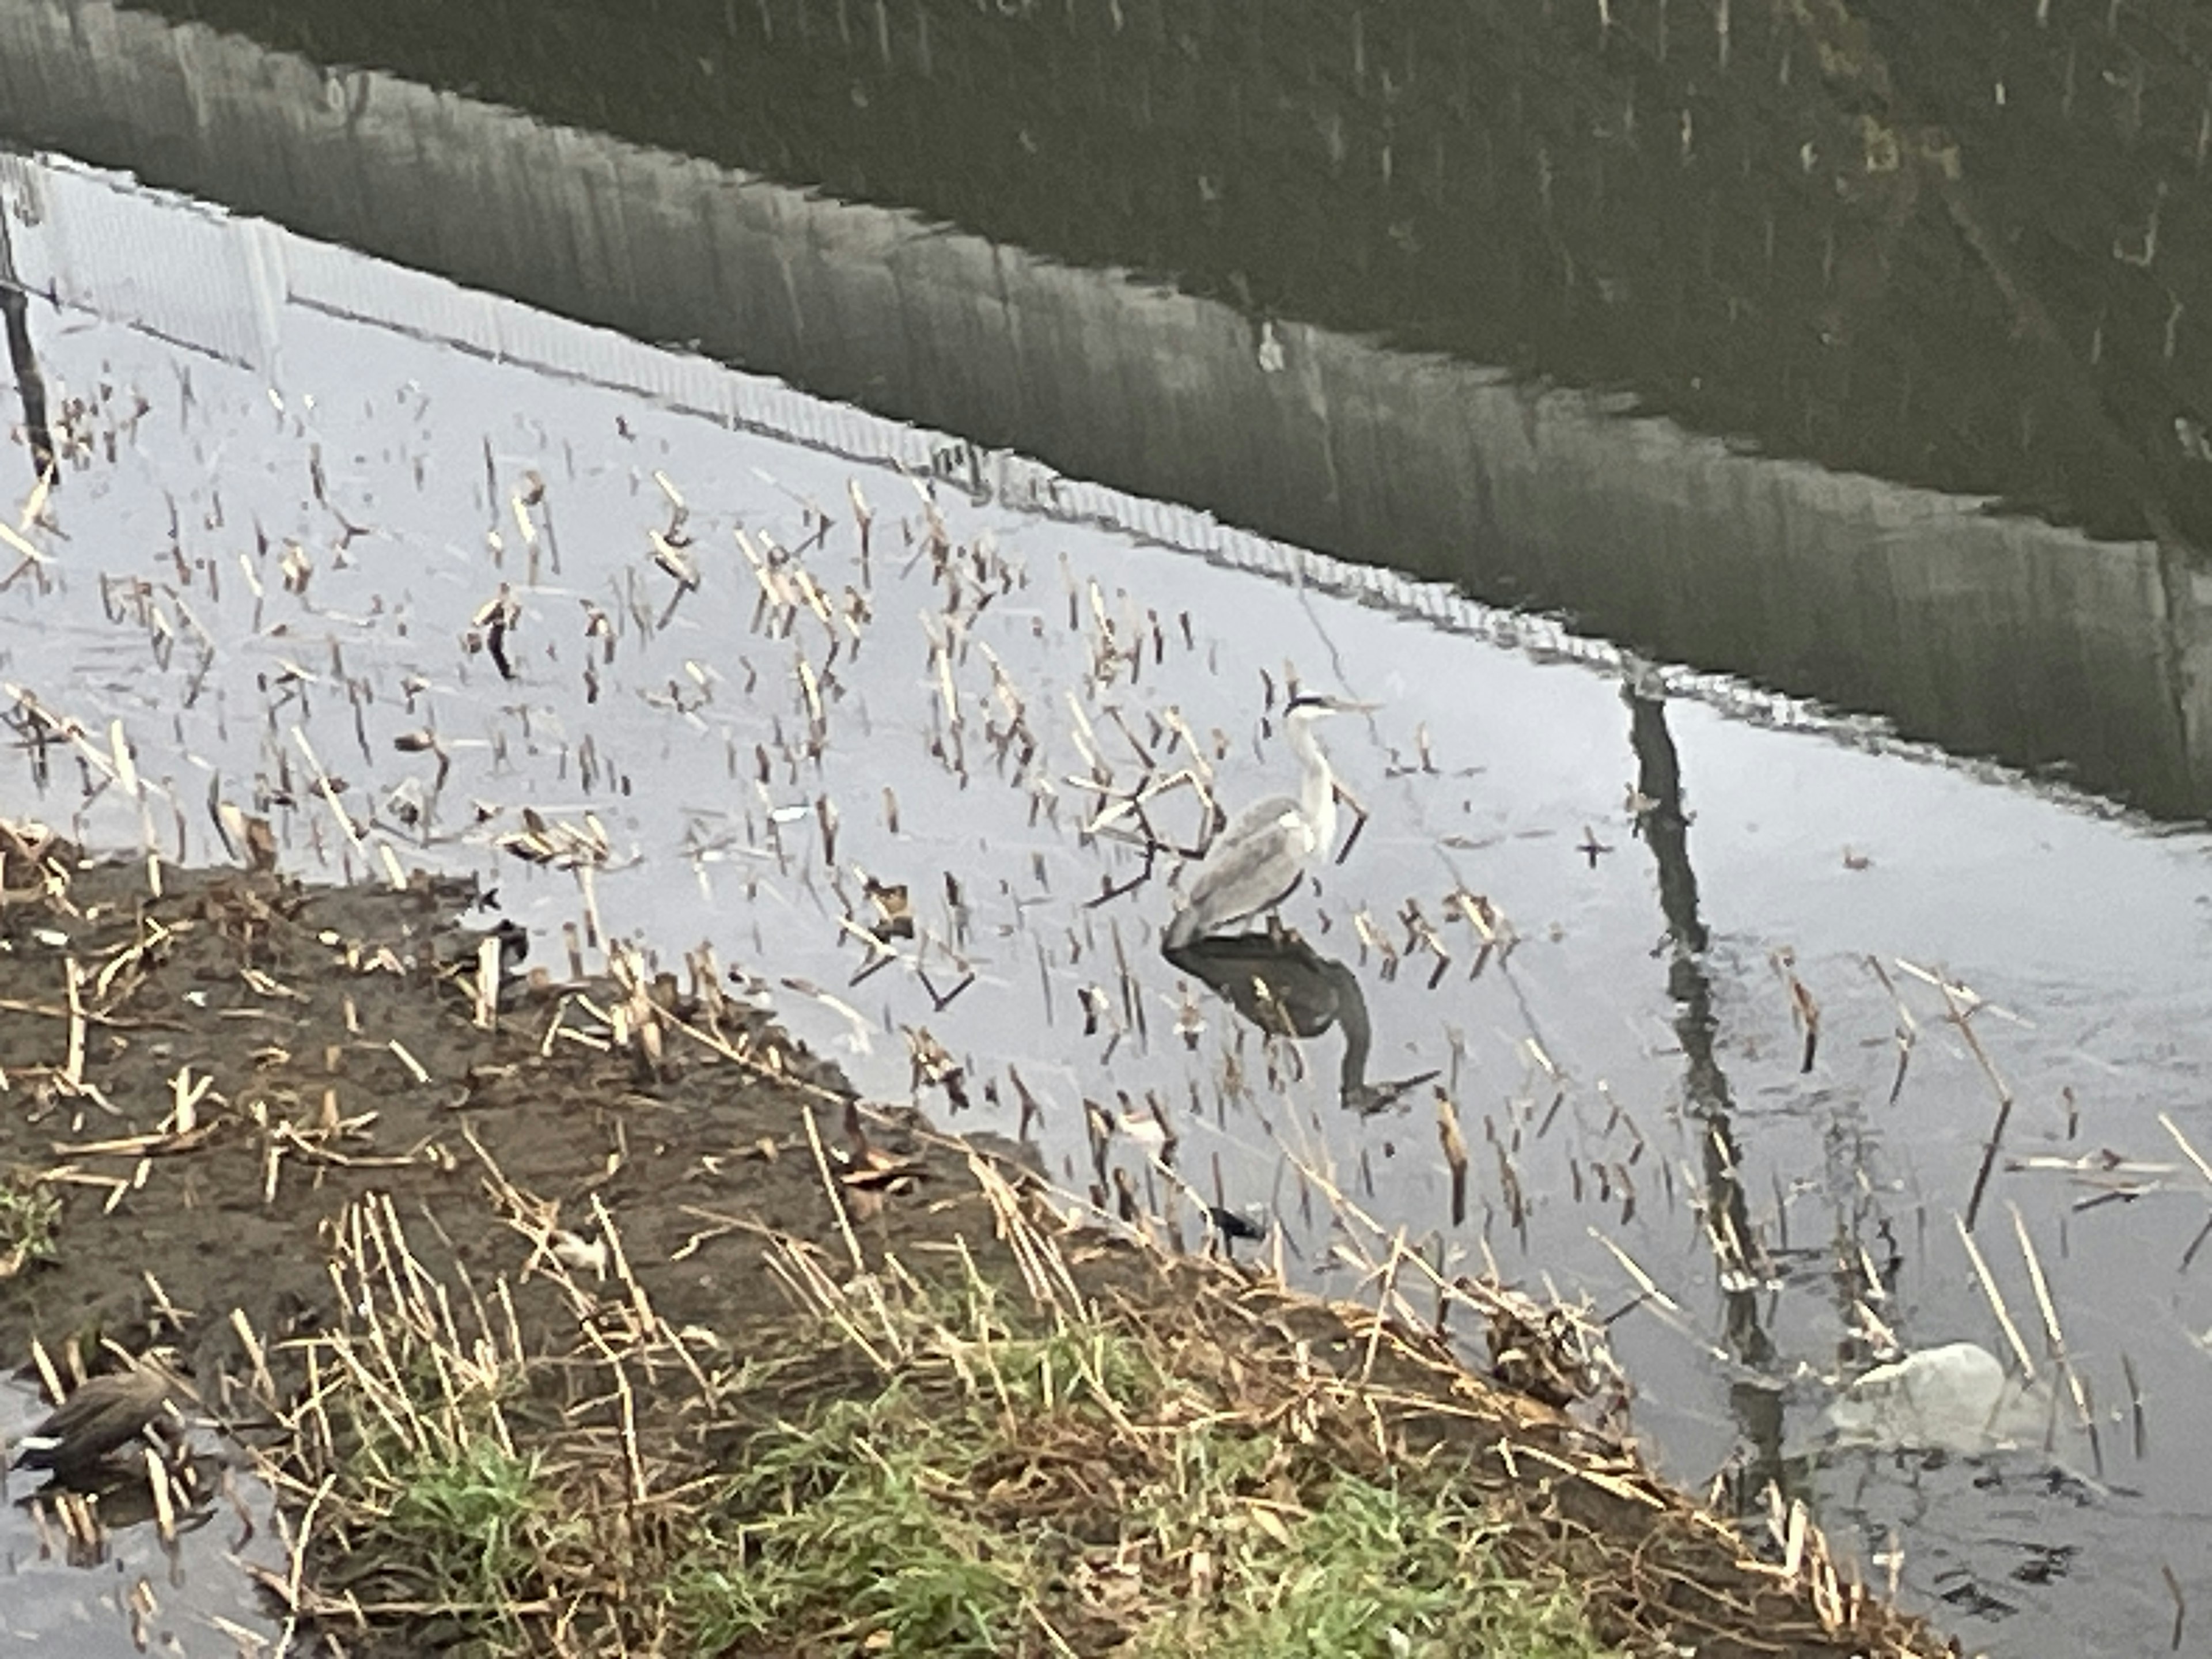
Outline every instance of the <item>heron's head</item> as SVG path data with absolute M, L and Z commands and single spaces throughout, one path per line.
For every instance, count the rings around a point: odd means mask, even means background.
M 1301 693 L 1291 698 L 1285 706 L 1284 714 L 1285 720 L 1305 725 L 1328 714 L 1370 711 L 1377 706 L 1319 694 Z

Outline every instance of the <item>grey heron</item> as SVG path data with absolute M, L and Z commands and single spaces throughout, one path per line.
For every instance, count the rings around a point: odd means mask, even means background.
M 1291 699 L 1284 712 L 1284 732 L 1303 769 L 1299 794 L 1272 796 L 1245 808 L 1211 844 L 1187 896 L 1164 931 L 1163 948 L 1175 951 L 1276 906 L 1295 891 L 1310 862 L 1326 854 L 1336 838 L 1335 778 L 1313 729 L 1317 721 L 1334 713 L 1358 711 L 1369 706 L 1325 696 L 1302 694 Z

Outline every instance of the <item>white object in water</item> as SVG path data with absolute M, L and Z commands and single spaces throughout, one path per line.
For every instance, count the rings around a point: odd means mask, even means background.
M 1938 1449 L 1969 1455 L 2042 1441 L 2049 1421 L 2046 1391 L 2008 1375 L 1997 1357 L 1973 1342 L 1962 1341 L 1917 1352 L 1867 1372 L 1846 1388 L 1825 1414 L 1827 1426 L 1838 1443 L 1885 1447 Z

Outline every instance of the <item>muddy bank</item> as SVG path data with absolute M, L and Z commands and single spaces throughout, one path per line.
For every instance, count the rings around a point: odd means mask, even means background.
M 283 1333 L 313 1321 L 329 1300 L 325 1229 L 349 1203 L 374 1191 L 413 1213 L 443 1205 L 477 1209 L 482 1178 L 471 1138 L 493 1144 L 514 1182 L 562 1198 L 564 1215 L 619 1206 L 641 1257 L 664 1259 L 703 1226 L 703 1212 L 734 1202 L 763 1227 L 809 1233 L 828 1218 L 811 1164 L 784 1156 L 802 1103 L 842 1106 L 847 1096 L 832 1072 L 774 1036 L 762 1018 L 723 1001 L 696 1029 L 733 1062 L 707 1068 L 670 1053 L 659 1066 L 616 1047 L 606 1035 L 607 988 L 505 988 L 489 1025 L 480 1024 L 472 978 L 495 914 L 468 883 L 418 880 L 402 890 L 301 887 L 271 875 L 184 876 L 164 870 L 155 897 L 144 865 L 73 871 L 40 896 L 10 858 L 0 1038 L 10 1061 L 3 1158 L 63 1199 L 53 1252 L 0 1287 L 0 1341 L 19 1357 L 30 1338 L 110 1337 L 131 1346 L 180 1337 L 199 1368 L 218 1373 L 243 1361 L 228 1317 L 234 1304 L 256 1331 Z M 665 1287 L 669 1315 L 686 1321 L 740 1318 L 770 1294 L 755 1275 L 702 1250 L 689 1273 Z M 504 1265 L 481 1228 L 453 1236 L 453 1261 L 494 1273 Z M 888 1239 L 915 1212 L 903 1206 L 884 1216 Z
M 0 1353 L 173 1345 L 208 1404 L 308 1516 L 299 1565 L 267 1580 L 308 1622 L 343 1626 L 349 1651 L 414 1652 L 465 1638 L 548 1652 L 665 1638 L 636 1582 L 572 1570 L 492 1635 L 408 1585 L 426 1567 L 372 1527 L 313 1521 L 307 1475 L 343 1479 L 346 1437 L 329 1434 L 349 1343 L 463 1362 L 505 1349 L 519 1380 L 503 1432 L 576 1478 L 608 1474 L 607 1515 L 643 1512 L 744 1461 L 744 1376 L 859 1285 L 966 1281 L 1014 1301 L 1046 1282 L 1157 1353 L 1209 1354 L 1203 1386 L 1258 1421 L 1297 1419 L 1309 1443 L 1380 1448 L 1375 1469 L 1461 1468 L 1516 1569 L 1572 1576 L 1599 1635 L 1641 1650 L 1664 1635 L 1711 1653 L 1936 1653 L 1939 1642 L 1839 1578 L 1813 1532 L 1763 1551 L 1656 1482 L 1589 1409 L 1563 1410 L 1462 1370 L 1435 1325 L 1470 1339 L 1499 1287 L 1423 1284 L 1410 1261 L 1380 1265 L 1389 1317 L 1291 1295 L 1255 1270 L 1211 1257 L 1173 1258 L 1050 1194 L 1012 1147 L 976 1150 L 856 1102 L 837 1076 L 724 992 L 720 966 L 702 957 L 664 972 L 614 947 L 611 979 L 505 978 L 495 896 L 456 883 L 309 889 L 274 875 L 79 863 L 74 849 L 19 827 L 9 834 L 0 930 L 0 1042 L 9 1057 L 0 1159 L 18 1187 L 59 1200 L 0 1288 Z M 1556 1395 L 1558 1374 L 1529 1366 L 1534 1327 L 1492 1339 L 1521 1377 Z M 1094 1618 L 1078 1651 L 1118 1651 L 1129 1630 Z M 1007 1513 L 1026 1540 L 1054 1537 L 1048 1504 Z M 1115 1513 L 1109 1489 L 1078 1486 L 1093 1512 Z M 313 1374 L 319 1449 L 299 1401 Z

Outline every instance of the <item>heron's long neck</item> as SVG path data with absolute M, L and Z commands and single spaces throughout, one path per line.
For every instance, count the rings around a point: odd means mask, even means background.
M 1292 717 L 1287 723 L 1289 741 L 1300 763 L 1303 775 L 1300 798 L 1302 813 L 1324 842 L 1333 840 L 1335 817 L 1334 779 L 1328 760 L 1316 737 L 1310 719 Z

